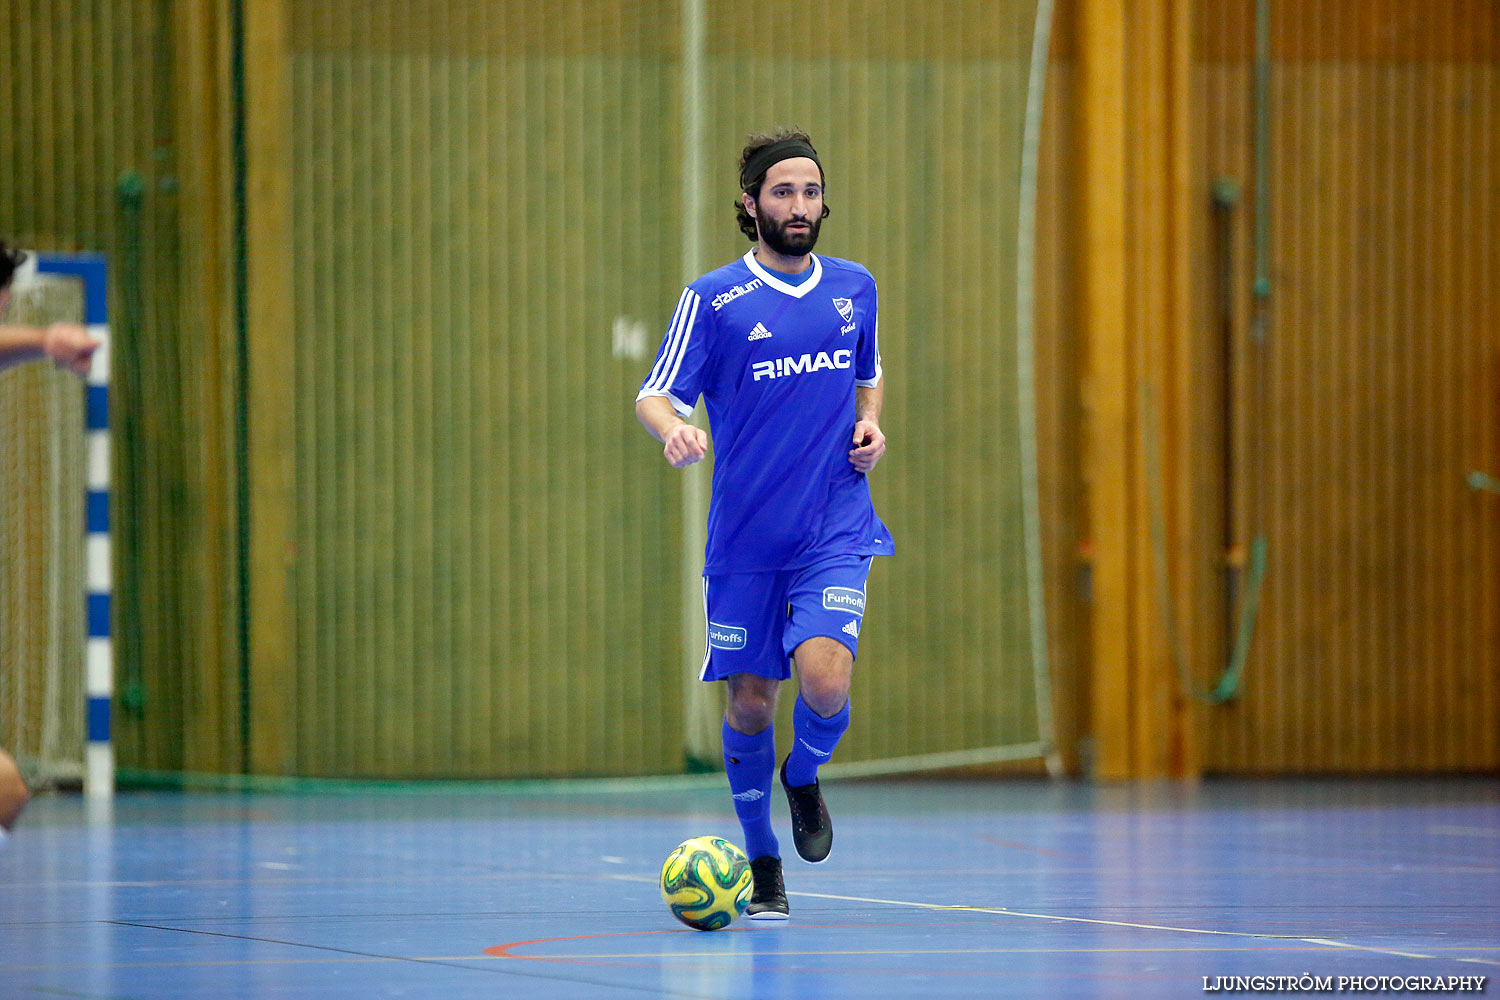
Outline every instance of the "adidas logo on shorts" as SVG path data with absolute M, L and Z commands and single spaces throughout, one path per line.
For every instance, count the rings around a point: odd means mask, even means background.
M 851 621 L 843 627 L 842 631 L 856 638 L 858 637 L 858 621 Z

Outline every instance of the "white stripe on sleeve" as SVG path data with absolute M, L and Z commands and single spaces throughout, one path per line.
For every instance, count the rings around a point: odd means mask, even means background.
M 669 360 L 676 346 L 676 339 L 679 334 L 678 325 L 689 297 L 693 294 L 691 288 L 685 288 L 675 309 L 669 324 L 664 346 L 645 384 L 646 388 L 654 388 Z
M 683 327 L 679 351 L 670 372 L 661 388 L 667 389 L 672 387 L 686 352 L 701 299 L 694 293 L 689 314 Z
M 874 378 L 867 380 L 856 379 L 856 385 L 868 388 L 873 388 L 879 385 L 883 374 L 882 364 L 879 346 L 879 319 L 877 310 L 875 319 L 874 330 L 875 368 Z

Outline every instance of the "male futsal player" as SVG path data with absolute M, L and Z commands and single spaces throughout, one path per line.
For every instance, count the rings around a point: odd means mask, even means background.
M 770 822 L 770 794 L 776 766 L 772 725 L 780 682 L 789 677 L 788 656 L 796 665 L 801 693 L 793 710 L 795 745 L 780 767 L 798 855 L 813 864 L 828 858 L 833 830 L 816 777 L 849 724 L 849 691 L 872 555 L 892 555 L 892 537 L 874 511 L 866 477 L 886 451 L 879 421 L 883 397 L 875 281 L 860 264 L 812 254 L 826 209 L 820 160 L 805 132 L 784 130 L 750 137 L 741 157 L 738 222 L 755 246 L 739 260 L 692 281 L 680 298 L 653 368 L 636 397 L 636 417 L 664 446 L 665 459 L 677 469 L 705 458 L 708 435 L 685 421 L 701 393 L 707 405 L 715 452 L 703 585 L 709 642 L 700 679 L 728 681 L 722 752 L 755 881 L 747 914 L 754 919 L 785 920 L 789 913 L 778 844 Z
M 25 259 L 25 254 L 10 249 L 0 239 L 0 370 L 37 358 L 50 357 L 58 367 L 70 368 L 80 374 L 87 374 L 93 353 L 100 343 L 88 335 L 84 327 L 75 323 L 57 323 L 45 328 L 4 324 L 11 297 L 11 284 L 15 271 Z M 4 839 L 28 801 L 29 794 L 15 761 L 0 748 L 0 842 Z

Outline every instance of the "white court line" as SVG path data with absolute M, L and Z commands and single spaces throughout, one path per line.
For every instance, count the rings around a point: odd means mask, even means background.
M 1432 959 L 1436 957 L 1428 954 L 1404 952 L 1358 945 L 1334 940 L 1324 939 L 1305 938 L 1300 940 L 1331 947 L 1369 952 L 1404 957 L 1422 959 Z
M 1323 944 L 1327 942 L 1287 935 L 1280 935 L 1183 927 L 1050 914 L 1040 914 L 1000 907 L 937 904 L 806 892 L 790 892 L 787 894 L 838 900 L 913 907 L 922 909 L 978 912 L 1046 920 L 1208 935 L 1215 935 L 1301 941 Z
M 1422 959 L 1436 959 L 1434 955 L 1359 945 L 1330 939 L 1317 938 L 1244 931 L 1231 931 L 1173 926 L 1050 914 L 1039 914 L 999 907 L 986 907 L 959 905 L 948 905 L 804 892 L 793 892 L 788 895 L 794 895 L 848 901 L 912 907 L 920 909 L 969 911 L 1035 919 L 1203 935 L 1229 936 L 1267 940 L 1293 941 L 1327 947 L 1354 950 L 1399 957 Z M 1455 960 L 1487 964 L 1499 964 L 1486 959 L 1462 958 Z
M 1191 934 L 1300 942 L 1324 947 L 1361 951 L 1398 957 L 1421 959 L 1437 959 L 1434 955 L 1359 945 L 1330 939 L 1247 931 L 1233 931 L 1150 924 L 1135 922 L 1029 912 L 1000 907 L 943 904 L 788 890 L 788 896 L 794 896 L 907 907 L 930 910 L 975 912 L 1043 920 Z M 1490 965 L 1500 965 L 1498 961 L 1470 957 L 1451 960 Z M 623 880 L 648 882 L 652 880 L 637 876 L 612 876 Z

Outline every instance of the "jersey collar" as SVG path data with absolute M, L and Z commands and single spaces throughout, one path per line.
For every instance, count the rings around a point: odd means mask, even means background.
M 813 274 L 799 285 L 792 285 L 774 276 L 772 272 L 760 265 L 752 250 L 746 253 L 743 259 L 753 274 L 768 286 L 798 299 L 802 298 L 814 289 L 820 281 L 822 272 L 821 261 L 816 254 L 811 254 Z

